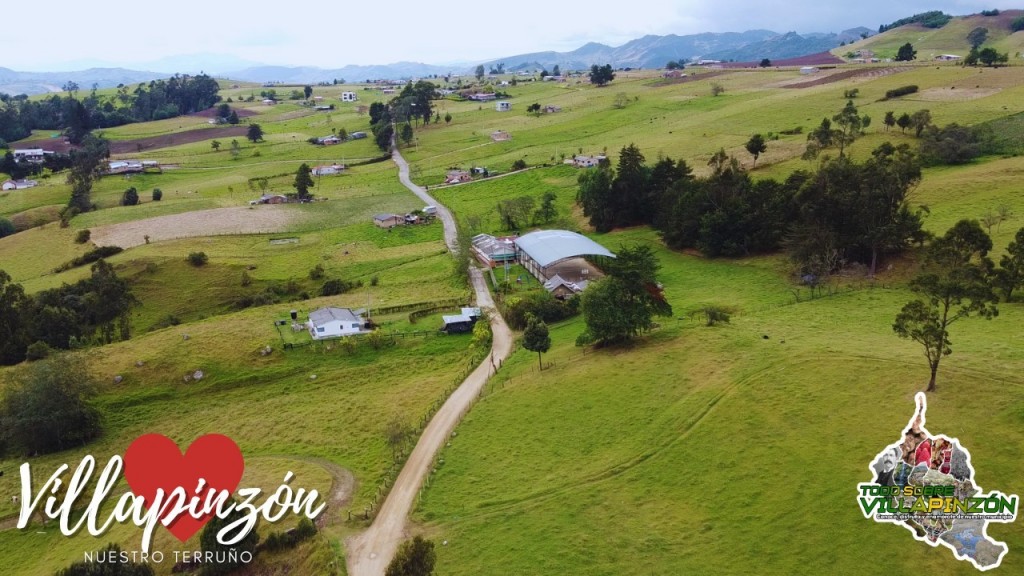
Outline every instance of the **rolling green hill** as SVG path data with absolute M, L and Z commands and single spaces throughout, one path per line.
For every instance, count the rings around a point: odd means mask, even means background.
M 917 25 L 905 25 L 845 46 L 833 49 L 832 53 L 841 57 L 850 52 L 861 50 L 872 50 L 878 58 L 894 58 L 899 47 L 909 41 L 917 51 L 918 61 L 928 61 L 941 54 L 951 54 L 966 56 L 971 48 L 966 36 L 973 30 L 980 27 L 988 29 L 988 40 L 985 44 L 1010 55 L 1012 59 L 1020 59 L 1020 53 L 1024 48 L 1024 32 L 1013 33 L 1010 26 L 1014 19 L 1024 16 L 1024 10 L 1004 10 L 997 16 L 990 17 L 978 15 L 955 17 L 943 28 L 932 29 Z

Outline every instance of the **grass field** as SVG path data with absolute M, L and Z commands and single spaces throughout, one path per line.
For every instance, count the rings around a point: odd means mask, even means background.
M 574 201 L 580 171 L 561 162 L 575 154 L 608 153 L 614 165 L 620 148 L 635 142 L 652 165 L 661 156 L 683 158 L 701 175 L 719 147 L 751 165 L 743 145 L 752 134 L 803 128 L 805 133 L 773 138 L 752 175 L 779 178 L 814 165 L 800 159 L 808 131 L 843 108 L 843 90 L 859 88 L 858 107 L 874 121 L 849 152 L 860 159 L 884 141 L 916 145 L 913 135 L 884 131 L 884 113 L 929 109 L 937 123 L 990 124 L 1003 134 L 1018 126 L 1024 93 L 1024 67 L 978 70 L 921 64 L 906 71 L 796 89 L 783 87 L 801 79 L 797 70 L 726 71 L 677 84 L 663 83 L 655 71 L 623 72 L 605 89 L 582 83 L 522 82 L 506 88 L 514 109 L 497 113 L 492 103 L 437 101 L 436 108 L 454 119 L 417 127 L 415 143 L 403 149 L 415 179 L 452 210 L 464 231 L 504 233 L 495 208 L 500 200 L 555 192 L 558 215 L 548 226 L 582 231 L 613 251 L 634 242 L 652 246 L 663 267 L 659 277 L 675 313 L 632 347 L 585 351 L 572 345 L 583 327 L 578 318 L 555 326 L 542 373 L 532 352 L 517 351 L 452 437 L 416 511 L 414 529 L 438 540 L 439 574 L 910 573 L 965 573 L 974 569 L 912 541 L 902 529 L 864 520 L 855 504 L 855 484 L 869 479 L 868 463 L 881 448 L 897 439 L 928 373 L 918 347 L 892 334 L 891 319 L 910 295 L 902 286 L 917 267 L 915 251 L 891 262 L 874 284 L 851 272 L 835 297 L 796 301 L 791 266 L 783 255 L 714 260 L 667 250 L 647 227 L 592 234 Z M 283 351 L 283 342 L 307 343 L 305 334 L 279 333 L 272 322 L 326 305 L 378 309 L 467 299 L 468 289 L 454 282 L 439 223 L 382 231 L 370 221 L 376 212 L 409 212 L 423 204 L 399 185 L 391 161 L 350 166 L 381 154 L 369 139 L 321 148 L 305 141 L 339 129 L 368 131 L 368 118 L 337 98 L 342 90 L 356 90 L 362 106 L 384 98 L 380 91 L 340 85 L 314 89 L 337 110 L 317 113 L 290 101 L 274 106 L 240 103 L 266 131 L 266 141 L 254 145 L 241 137 L 238 158 L 208 140 L 129 155 L 171 166 L 162 173 L 100 179 L 92 193 L 99 210 L 0 239 L 0 266 L 31 293 L 87 276 L 87 266 L 56 274 L 51 270 L 93 247 L 73 243 L 78 231 L 181 222 L 224 207 L 244 221 L 259 178 L 267 178 L 267 192 L 290 193 L 298 164 L 349 163 L 344 175 L 320 178 L 313 193 L 327 201 L 265 208 L 288 211 L 287 226 L 271 234 L 221 234 L 215 221 L 201 235 L 137 244 L 110 259 L 143 303 L 133 314 L 134 339 L 86 352 L 103 388 L 97 402 L 106 415 L 104 436 L 85 448 L 30 460 L 41 471 L 89 453 L 117 455 L 140 433 L 162 432 L 184 446 L 206 432 L 226 433 L 241 445 L 255 484 L 274 486 L 283 469 L 295 469 L 304 485 L 327 491 L 337 465 L 354 474 L 354 495 L 320 537 L 294 552 L 263 556 L 261 569 L 315 574 L 339 572 L 344 538 L 366 523 L 347 519 L 347 510 L 360 514 L 373 500 L 392 463 L 383 428 L 395 417 L 415 426 L 465 369 L 471 356 L 468 337 L 418 336 L 377 351 L 364 342 L 353 354 L 329 343 Z M 983 488 L 1024 492 L 1015 458 L 1024 419 L 1022 304 L 1003 305 L 997 320 L 967 320 L 953 327 L 953 355 L 943 361 L 938 392 L 930 397 L 929 430 L 958 436 L 971 451 Z M 911 202 L 929 206 L 925 227 L 939 235 L 956 221 L 1007 205 L 1015 216 L 992 230 L 996 260 L 1024 220 L 1020 157 L 1007 154 L 956 167 L 927 168 Z M 134 547 L 139 532 L 120 526 L 105 539 L 66 539 L 53 532 L 0 530 L 6 574 L 47 574 L 110 540 Z M 39 188 L 0 194 L 0 215 L 28 223 L 53 218 L 70 193 L 60 173 L 43 179 Z M 207 127 L 203 118 L 183 118 L 111 129 L 107 136 L 121 141 Z M 411 324 L 405 311 L 374 316 L 385 332 L 435 331 L 441 312 Z M 1005 571 L 1020 570 L 1024 528 L 994 526 L 989 533 L 1011 545 Z M 309 271 L 320 264 L 326 277 L 362 282 L 362 288 L 324 299 Z M 500 175 L 457 186 L 439 186 L 448 170 L 477 166 Z M 0 476 L 0 521 L 12 516 L 17 474 Z M 709 304 L 733 311 L 731 324 L 705 328 L 696 313 Z M 239 100 L 264 88 L 226 83 L 222 94 Z M 278 302 L 240 310 L 238 303 L 271 290 Z M 886 89 L 919 84 L 915 95 L 882 102 Z M 562 106 L 562 112 L 533 116 L 525 111 L 532 102 Z M 140 206 L 118 206 L 126 187 L 139 189 Z M 193 250 L 207 253 L 209 264 L 195 269 L 184 260 Z M 489 137 L 496 129 L 511 132 L 512 140 L 496 143 Z M 905 29 L 871 40 L 901 43 Z M 12 471 L 21 460 L 10 454 L 0 467 Z M 199 368 L 207 377 L 186 383 L 183 377 Z M 520 158 L 530 169 L 507 175 Z M 710 95 L 713 81 L 726 89 L 720 97 Z M 164 533 L 157 546 L 179 547 Z M 163 201 L 150 200 L 154 187 L 163 190 Z M 1020 34 L 995 37 L 1001 47 Z

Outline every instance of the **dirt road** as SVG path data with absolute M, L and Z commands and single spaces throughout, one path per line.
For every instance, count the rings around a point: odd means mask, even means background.
M 451 395 L 427 426 L 399 475 L 370 528 L 365 532 L 347 540 L 347 567 L 349 576 L 383 576 L 387 566 L 402 541 L 406 539 L 406 523 L 418 491 L 431 468 L 434 456 L 450 436 L 460 418 L 468 409 L 494 371 L 492 367 L 499 364 L 512 352 L 513 338 L 511 332 L 497 311 L 483 275 L 477 267 L 471 267 L 471 277 L 478 305 L 490 312 L 493 335 L 492 353 L 463 382 Z M 407 164 L 396 149 L 392 157 L 399 168 L 399 177 L 402 183 L 427 204 L 436 206 L 444 227 L 445 240 L 452 251 L 456 244 L 456 229 L 450 211 L 409 180 Z

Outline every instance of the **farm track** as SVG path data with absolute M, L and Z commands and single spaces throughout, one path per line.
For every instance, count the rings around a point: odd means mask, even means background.
M 476 293 L 477 305 L 489 312 L 493 336 L 491 353 L 460 385 L 449 397 L 428 424 L 390 490 L 369 529 L 346 540 L 348 575 L 353 576 L 382 576 L 401 542 L 406 536 L 406 524 L 416 496 L 433 463 L 433 458 L 478 396 L 487 380 L 496 372 L 496 367 L 508 357 L 514 347 L 512 334 L 495 307 L 483 275 L 477 267 L 470 267 L 471 280 Z M 436 206 L 444 227 L 445 242 L 453 254 L 457 252 L 457 230 L 451 212 L 409 179 L 408 165 L 395 147 L 392 157 L 399 169 L 399 179 L 406 187 L 427 204 Z

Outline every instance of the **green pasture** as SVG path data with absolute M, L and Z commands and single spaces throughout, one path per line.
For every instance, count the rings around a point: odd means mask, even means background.
M 933 550 L 914 541 L 903 529 L 864 520 L 856 503 L 856 483 L 871 480 L 868 465 L 885 445 L 897 441 L 914 409 L 913 395 L 928 379 L 918 345 L 898 339 L 890 329 L 892 318 L 910 294 L 902 289 L 864 288 L 797 304 L 769 262 L 714 262 L 658 250 L 667 294 L 677 317 L 659 320 L 662 327 L 630 347 L 584 351 L 572 345 L 583 324 L 577 319 L 552 327 L 553 348 L 544 358 L 552 367 L 537 373 L 535 354 L 519 349 L 446 447 L 414 517 L 429 536 L 449 543 L 439 550 L 439 569 L 451 574 L 491 573 L 497 564 L 507 573 L 668 574 L 691 573 L 915 573 L 923 567 L 946 573 L 974 573 L 974 567 L 954 560 L 948 549 Z M 953 355 L 944 361 L 937 393 L 930 396 L 929 431 L 957 436 L 970 449 L 981 486 L 1018 494 L 1023 488 L 1010 447 L 1020 441 L 1022 389 L 1016 376 L 1024 366 L 1024 341 L 1016 327 L 1024 313 L 1016 303 L 992 321 L 970 320 L 955 326 Z M 729 325 L 709 328 L 683 312 L 703 302 L 740 307 Z M 1021 564 L 1014 551 L 1024 544 L 1024 533 L 1018 525 L 992 525 L 988 533 L 1011 546 L 1004 570 Z M 636 240 L 648 235 L 627 233 L 622 240 Z

